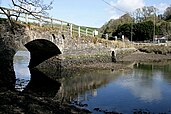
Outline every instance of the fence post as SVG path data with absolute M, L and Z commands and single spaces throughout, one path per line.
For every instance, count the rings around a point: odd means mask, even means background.
M 80 34 L 80 25 L 78 28 L 78 37 L 82 36 Z
M 7 14 L 10 15 L 10 11 L 8 10 L 7 9 Z
M 27 25 L 28 23 L 28 15 L 29 14 L 25 13 L 25 21 Z
M 63 22 L 61 20 L 61 33 L 63 29 Z
M 70 24 L 70 35 L 72 38 L 72 24 Z
M 11 13 L 10 10 L 7 10 L 7 13 L 9 17 Z M 10 18 L 12 18 L 10 17 Z
M 42 22 L 41 17 L 40 15 L 39 22 L 39 26 L 42 26 Z
M 53 19 L 51 17 L 51 26 L 53 29 Z
M 88 34 L 88 28 L 86 28 L 86 37 Z
M 92 32 L 92 36 L 94 37 L 94 29 Z

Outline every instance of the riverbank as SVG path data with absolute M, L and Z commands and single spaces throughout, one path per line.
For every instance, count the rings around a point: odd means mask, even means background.
M 171 54 L 162 54 L 148 53 L 137 51 L 134 52 L 130 53 L 127 53 L 123 55 L 119 55 L 119 57 L 118 57 L 116 62 L 109 62 L 103 63 L 105 62 L 98 62 L 91 64 L 81 64 L 73 66 L 73 67 L 85 69 L 87 68 L 88 69 L 105 69 L 103 70 L 107 69 L 120 70 L 131 68 L 133 67 L 131 65 L 135 64 L 133 63 L 142 62 L 159 62 L 164 61 L 171 60 Z
M 0 106 L 0 114 L 65 114 L 82 113 L 90 113 L 88 110 L 80 109 L 70 105 L 66 104 L 62 104 L 58 101 L 53 100 L 52 98 L 40 97 L 35 96 L 31 94 L 28 94 L 15 91 L 11 91 L 7 90 L 9 91 L 0 92 L 0 101 L 1 99 Z
M 120 61 L 129 61 L 142 62 L 149 61 L 153 62 L 157 61 L 155 62 L 160 61 L 167 60 L 171 60 L 171 54 L 162 54 L 148 53 L 137 51 L 137 52 L 129 54 L 129 55 L 123 57 L 123 59 L 122 57 Z
M 81 58 L 79 55 L 75 57 L 70 56 L 69 58 L 61 59 L 54 57 L 51 58 L 45 61 L 36 67 L 37 68 L 42 72 L 48 76 L 52 77 L 53 79 L 58 78 L 57 75 L 60 76 L 60 75 L 63 77 L 71 75 L 74 71 L 85 70 L 113 70 L 115 71 L 120 70 L 133 69 L 133 65 L 136 63 L 141 62 L 158 62 L 162 61 L 171 60 L 171 54 L 161 54 L 149 53 L 141 52 L 137 50 L 130 50 L 118 54 L 116 58 L 117 60 L 116 62 L 112 62 L 112 58 L 111 55 L 108 54 L 106 55 L 84 56 L 81 55 Z M 59 74 L 58 72 L 57 74 L 56 69 L 60 70 Z

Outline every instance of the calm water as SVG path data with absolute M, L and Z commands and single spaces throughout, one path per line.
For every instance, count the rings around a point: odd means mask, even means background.
M 82 106 L 90 110 L 94 113 L 109 112 L 117 112 L 127 114 L 135 113 L 136 112 L 157 113 L 164 113 L 171 114 L 171 64 L 167 63 L 163 65 L 159 63 L 157 64 L 137 64 L 134 66 L 134 70 L 127 72 L 114 73 L 110 71 L 105 71 L 101 72 L 103 76 L 103 78 L 101 81 L 102 85 L 99 87 L 89 90 L 86 91 L 76 97 L 75 98 L 72 102 L 77 105 Z M 88 76 L 92 75 L 98 77 L 100 73 L 96 73 L 92 74 L 89 73 L 85 74 L 83 74 Z M 94 80 L 95 84 L 98 80 Z M 106 80 L 104 84 L 103 80 Z M 89 81 L 92 83 L 93 81 Z
M 21 89 L 22 91 L 23 89 L 28 83 L 30 79 L 30 72 L 28 67 L 30 59 L 30 53 L 27 51 L 19 51 L 15 54 L 14 59 L 14 69 L 17 81 L 16 79 L 16 87 L 19 91 Z
M 54 99 L 60 100 L 64 99 L 64 101 L 69 101 L 73 104 L 91 110 L 94 114 L 98 113 L 111 112 L 117 112 L 125 114 L 129 114 L 141 112 L 152 113 L 156 114 L 161 113 L 171 114 L 171 60 L 170 62 L 160 63 L 144 63 L 135 64 L 133 70 L 127 71 L 120 71 L 116 72 L 110 70 L 100 71 L 83 71 L 75 73 L 70 77 L 63 79 L 59 81 L 61 86 L 58 91 L 53 91 Z M 30 80 L 30 73 L 28 68 L 27 68 L 29 60 L 29 52 L 20 52 L 17 53 L 14 66 L 16 74 L 19 79 Z M 36 74 L 37 76 L 40 74 Z

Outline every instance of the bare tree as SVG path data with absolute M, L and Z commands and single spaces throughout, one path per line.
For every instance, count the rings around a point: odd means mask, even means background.
M 144 6 L 144 7 L 136 9 L 135 13 L 134 11 L 135 17 L 136 22 L 141 22 L 146 20 L 150 18 L 154 19 L 151 17 L 155 17 L 153 16 L 156 15 L 156 11 L 159 10 L 153 6 Z
M 44 1 L 42 0 L 11 0 L 11 2 L 15 9 L 19 11 L 12 14 L 13 13 L 11 13 L 7 10 L 8 11 L 4 10 L 1 6 L 0 9 L 3 12 L 7 18 L 9 22 L 10 27 L 11 25 L 11 30 L 14 34 L 13 25 L 14 25 L 13 22 L 14 20 L 17 21 L 21 13 L 26 13 L 35 17 L 36 18 L 40 18 L 37 16 L 35 16 L 39 14 L 48 15 L 47 10 L 51 10 L 52 9 L 52 5 L 53 1 L 49 1 L 51 2 L 48 4 L 44 4 Z

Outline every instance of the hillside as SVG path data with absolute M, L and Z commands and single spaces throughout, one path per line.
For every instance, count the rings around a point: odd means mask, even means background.
M 109 36 L 109 38 L 114 38 L 116 35 L 119 39 L 123 35 L 130 40 L 137 41 L 152 41 L 154 37 L 157 38 L 165 36 L 166 37 L 169 39 L 171 39 L 171 7 L 168 7 L 166 11 L 162 14 L 158 14 L 155 12 L 157 8 L 150 6 L 149 7 L 145 6 L 145 7 L 138 9 L 134 12 L 134 15 L 132 15 L 128 13 L 125 14 L 118 19 L 111 19 L 100 28 L 99 31 L 104 34 L 108 34 Z M 132 35 L 131 33 L 132 31 Z

